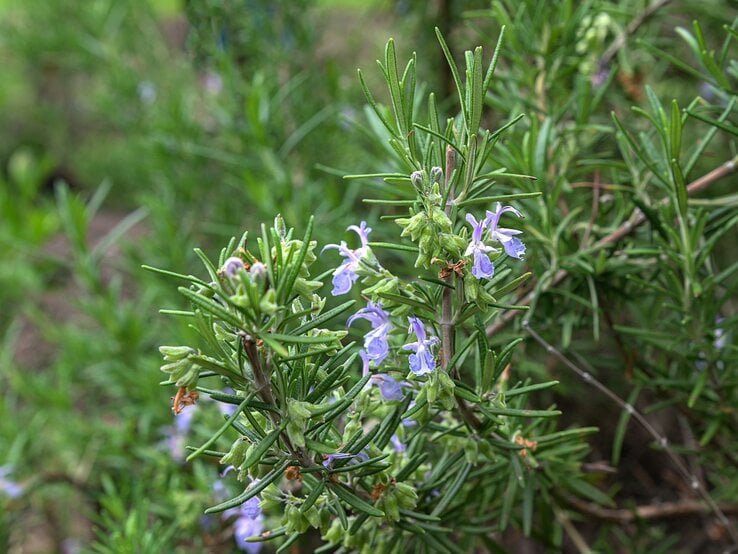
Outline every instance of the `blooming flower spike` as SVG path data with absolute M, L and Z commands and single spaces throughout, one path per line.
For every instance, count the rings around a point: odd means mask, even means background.
M 499 221 L 501 216 L 506 212 L 510 212 L 516 215 L 517 217 L 522 218 L 523 216 L 519 211 L 511 206 L 502 207 L 498 201 L 495 211 L 487 211 L 485 220 L 490 233 L 490 237 L 494 240 L 498 240 L 503 246 L 508 255 L 518 259 L 522 259 L 525 253 L 526 247 L 515 235 L 519 235 L 523 231 L 499 227 Z
M 402 390 L 402 385 L 406 382 L 399 382 L 394 378 L 388 374 L 382 373 L 372 375 L 367 383 L 371 386 L 377 386 L 384 400 L 393 401 L 402 400 L 404 396 Z M 362 350 L 359 353 L 363 361 L 363 376 L 369 374 L 369 366 L 370 358 L 366 351 Z
M 423 375 L 431 373 L 436 367 L 435 360 L 432 349 L 440 340 L 434 336 L 427 338 L 425 328 L 421 320 L 411 315 L 409 318 L 410 325 L 409 332 L 415 334 L 418 340 L 415 342 L 404 345 L 404 349 L 415 352 L 409 356 L 409 362 L 411 371 L 417 375 Z
M 486 253 L 497 251 L 492 247 L 485 245 L 481 238 L 487 224 L 487 219 L 483 219 L 479 221 L 471 214 L 467 214 L 466 219 L 473 229 L 472 234 L 472 238 L 465 252 L 465 256 L 472 255 L 474 259 L 472 269 L 472 273 L 477 279 L 486 278 L 491 278 L 494 273 L 494 266 Z
M 347 324 L 349 326 L 357 319 L 364 319 L 370 322 L 373 330 L 366 334 L 364 338 L 364 345 L 369 360 L 374 361 L 377 366 L 385 359 L 388 354 L 389 350 L 387 335 L 391 329 L 391 325 L 388 313 L 383 308 L 381 303 L 374 303 L 369 301 L 366 307 L 360 310 L 348 319 Z
M 236 515 L 237 517 L 234 523 L 234 538 L 238 549 L 251 554 L 256 554 L 261 551 L 262 544 L 257 542 L 246 542 L 248 538 L 261 534 L 263 530 L 263 516 L 260 507 L 260 499 L 256 496 L 254 496 L 239 507 L 230 509 L 223 512 L 223 517 L 226 518 Z
M 325 246 L 322 250 L 336 248 L 345 259 L 343 263 L 334 271 L 332 282 L 333 286 L 332 295 L 336 296 L 345 294 L 349 292 L 353 284 L 358 278 L 357 272 L 360 266 L 361 259 L 368 254 L 369 250 L 368 241 L 368 235 L 371 231 L 371 228 L 367 227 L 366 222 L 362 221 L 359 226 L 353 225 L 349 226 L 346 230 L 352 230 L 358 234 L 362 245 L 359 248 L 352 250 L 348 248 L 347 244 L 344 240 L 339 244 L 330 244 Z

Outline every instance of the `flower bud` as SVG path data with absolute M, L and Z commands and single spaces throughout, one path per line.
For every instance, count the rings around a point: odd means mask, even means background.
M 250 268 L 249 273 L 252 279 L 255 283 L 260 284 L 264 283 L 267 277 L 268 271 L 265 265 L 257 260 Z
M 418 497 L 417 493 L 413 487 L 409 484 L 400 482 L 395 485 L 395 491 L 398 502 L 401 508 L 408 509 L 413 509 L 417 505 Z
M 427 196 L 429 203 L 434 206 L 439 207 L 441 206 L 443 200 L 443 196 L 440 190 L 440 183 L 434 183 L 431 188 L 430 192 Z
M 318 313 L 322 312 L 326 302 L 326 299 L 321 297 L 317 294 L 312 294 L 310 298 L 311 305 L 310 307 L 313 312 Z
M 296 506 L 288 504 L 285 509 L 286 529 L 287 533 L 295 533 L 293 532 L 304 533 L 310 526 L 310 522 Z
M 194 388 L 199 378 L 199 367 L 188 358 L 183 358 L 178 360 L 161 366 L 161 371 L 169 374 L 169 383 L 175 383 L 177 387 L 186 387 L 190 390 Z
M 313 505 L 307 511 L 303 512 L 304 518 L 306 518 L 310 525 L 315 528 L 319 528 L 321 525 L 321 514 L 319 510 Z
M 414 215 L 410 218 L 405 218 L 397 219 L 396 222 L 397 223 L 404 228 L 401 234 L 402 237 L 409 235 L 414 242 L 423 230 L 427 227 L 428 221 L 425 212 L 421 212 Z
M 291 419 L 299 419 L 303 420 L 307 419 L 311 417 L 311 413 L 307 406 L 309 405 L 308 403 L 291 399 L 287 399 L 287 408 L 288 414 Z
M 245 439 L 245 437 L 241 437 L 233 443 L 228 453 L 220 459 L 220 463 L 224 465 L 231 465 L 239 468 L 245 459 L 246 454 L 249 444 Z
M 285 222 L 280 213 L 274 218 L 274 229 L 279 237 L 283 240 L 287 235 L 287 230 Z
M 342 526 L 339 519 L 337 518 L 333 520 L 333 521 L 328 531 L 324 534 L 322 538 L 331 543 L 337 544 L 342 542 L 345 534 L 345 531 Z
M 294 286 L 293 291 L 304 297 L 308 298 L 312 295 L 314 291 L 322 287 L 323 283 L 319 281 L 312 280 L 308 280 L 303 277 L 298 277 L 295 282 Z
M 386 517 L 390 521 L 399 521 L 400 517 L 399 507 L 399 503 L 394 490 L 388 490 L 383 495 L 381 501 L 381 505 Z
M 423 173 L 420 171 L 414 171 L 410 176 L 411 181 L 413 185 L 416 189 L 421 189 L 423 184 Z
M 233 295 L 229 298 L 233 304 L 241 308 L 247 309 L 251 306 L 250 297 L 247 295 L 242 295 Z
M 435 166 L 431 168 L 431 183 L 440 183 L 443 176 L 443 171 L 441 167 Z
M 300 421 L 299 423 L 295 421 L 290 421 L 286 428 L 287 435 L 294 446 L 300 448 L 305 446 L 304 427 L 304 421 Z
M 464 446 L 464 453 L 466 461 L 474 466 L 477 463 L 479 454 L 478 442 L 471 437 L 465 441 Z
M 435 225 L 439 227 L 442 232 L 450 233 L 452 228 L 452 224 L 450 220 L 445 211 L 437 207 L 432 210 L 430 216 L 432 221 Z
M 344 432 L 342 438 L 342 442 L 345 443 L 349 441 L 353 436 L 356 433 L 362 428 L 361 423 L 356 417 L 351 417 L 344 427 Z
M 224 275 L 230 278 L 235 278 L 239 274 L 240 270 L 245 269 L 245 264 L 240 258 L 236 257 L 230 257 L 226 259 L 221 269 Z
M 195 350 L 187 346 L 160 346 L 159 350 L 162 355 L 167 362 L 177 361 L 185 358 L 191 354 L 195 354 L 197 352 Z
M 260 493 L 261 501 L 260 506 L 264 512 L 274 512 L 282 509 L 282 491 L 275 483 L 271 483 Z
M 477 303 L 479 292 L 479 281 L 476 279 L 465 279 L 464 284 L 464 290 L 465 300 L 468 302 L 473 302 Z M 471 268 L 469 268 L 468 273 L 470 276 L 471 272 Z
M 264 295 L 261 299 L 259 306 L 261 312 L 268 315 L 273 315 L 277 311 L 278 307 L 276 300 L 276 293 L 274 289 L 269 289 Z
M 467 244 L 465 240 L 455 234 L 447 233 L 441 233 L 439 237 L 439 241 L 443 249 L 456 258 L 460 258 Z

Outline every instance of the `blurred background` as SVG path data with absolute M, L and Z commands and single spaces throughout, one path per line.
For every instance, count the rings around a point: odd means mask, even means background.
M 701 121 L 687 129 L 683 142 L 691 148 L 711 133 L 711 141 L 689 167 L 690 182 L 735 156 L 735 47 L 725 37 L 735 36 L 736 2 L 718 0 L 658 2 L 593 0 L 585 3 L 454 0 L 0 0 L 0 491 L 0 552 L 234 552 L 229 522 L 201 514 L 217 497 L 218 466 L 213 460 L 184 465 L 185 444 L 199 444 L 223 419 L 214 402 L 201 401 L 191 421 L 175 423 L 169 402 L 174 390 L 160 386 L 158 344 L 193 344 L 195 334 L 179 320 L 158 315 L 159 308 L 182 308 L 175 282 L 141 269 L 141 264 L 202 275 L 196 245 L 214 258 L 228 240 L 280 214 L 299 231 L 314 212 L 318 244 L 333 242 L 347 225 L 366 218 L 381 234 L 397 232 L 362 195 L 393 197 L 390 185 L 372 180 L 344 180 L 343 175 L 396 171 L 398 166 L 360 88 L 355 69 L 361 66 L 370 89 L 381 102 L 388 98 L 376 63 L 389 36 L 396 38 L 400 61 L 417 51 L 419 79 L 425 92 L 436 91 L 442 111 L 454 116 L 453 82 L 433 31 L 438 25 L 456 55 L 481 43 L 488 60 L 503 24 L 509 25 L 499 69 L 486 100 L 491 129 L 526 114 L 506 135 L 492 163 L 539 180 L 501 184 L 501 192 L 546 192 L 546 202 L 527 204 L 530 260 L 526 268 L 539 277 L 566 266 L 574 276 L 561 294 L 542 293 L 531 321 L 561 349 L 573 348 L 602 369 L 610 387 L 657 412 L 660 429 L 685 443 L 717 444 L 711 469 L 730 478 L 723 493 L 738 497 L 735 442 L 727 438 L 736 428 L 736 379 L 731 376 L 719 399 L 687 416 L 679 412 L 694 392 L 694 381 L 653 383 L 659 367 L 736 360 L 735 346 L 716 348 L 720 335 L 730 339 L 736 308 L 734 207 L 735 176 L 718 181 L 702 199 L 711 210 L 705 233 L 715 232 L 714 276 L 730 271 L 712 295 L 708 286 L 697 308 L 702 326 L 691 326 L 682 351 L 627 329 L 658 327 L 663 333 L 687 333 L 682 317 L 651 310 L 628 273 L 646 281 L 655 261 L 643 250 L 636 261 L 610 258 L 588 265 L 575 260 L 582 233 L 602 237 L 622 223 L 634 209 L 633 198 L 647 204 L 664 196 L 658 188 L 632 186 L 644 169 L 620 154 L 611 112 L 636 134 L 650 129 L 629 107 L 654 108 L 651 93 L 667 107 L 674 97 L 683 108 L 700 95 L 707 119 L 723 118 L 729 130 Z M 624 502 L 689 495 L 637 430 L 625 435 L 619 410 L 563 374 L 536 344 L 525 344 L 516 356 L 517 375 L 562 379 L 562 386 L 548 398 L 564 410 L 562 425 L 600 425 L 589 461 L 613 463 L 618 471 L 595 484 Z M 584 521 L 584 535 L 603 552 L 697 552 L 721 543 L 721 531 L 695 516 L 683 522 Z M 675 28 L 682 26 L 692 38 L 695 18 L 727 69 L 722 83 Z M 547 539 L 526 539 L 514 528 L 498 539 L 512 552 L 548 552 Z M 592 182 L 602 183 L 603 209 L 593 208 Z M 500 342 L 521 331 L 514 322 L 500 332 Z M 722 407 L 728 410 L 717 426 L 708 416 Z M 650 231 L 637 246 L 645 248 L 654 240 Z

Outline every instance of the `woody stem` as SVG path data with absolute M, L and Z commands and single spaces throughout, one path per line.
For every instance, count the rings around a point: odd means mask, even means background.
M 256 344 L 252 337 L 247 335 L 242 337 L 242 343 L 247 357 L 251 365 L 252 370 L 258 393 L 263 402 L 269 405 L 275 405 L 274 398 L 270 383 L 263 370 L 260 358 L 257 349 Z M 314 465 L 313 461 L 308 457 L 303 448 L 296 448 L 292 443 L 289 437 L 286 433 L 282 433 L 282 439 L 287 448 L 303 467 L 310 467 Z M 279 414 L 275 412 L 269 411 L 268 414 L 274 425 L 278 427 L 281 423 L 281 418 Z
M 442 369 L 458 380 L 460 376 L 457 367 L 450 367 L 454 354 L 454 346 L 455 330 L 453 310 L 453 289 L 454 272 L 450 272 L 443 280 L 450 286 L 443 287 L 441 307 L 442 311 L 440 323 L 441 329 L 441 351 L 440 356 Z M 444 185 L 447 192 L 447 202 L 445 207 L 446 215 L 450 214 L 453 201 L 453 191 L 449 189 L 451 185 L 451 175 L 453 171 L 455 162 L 455 152 L 449 145 L 446 152 L 446 167 Z M 475 430 L 481 428 L 481 423 L 463 398 L 456 396 L 456 400 L 460 415 L 470 429 Z

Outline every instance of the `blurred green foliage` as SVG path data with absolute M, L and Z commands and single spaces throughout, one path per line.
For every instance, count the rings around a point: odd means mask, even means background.
M 196 272 L 194 244 L 212 252 L 226 239 L 280 213 L 297 228 L 315 213 L 318 242 L 333 242 L 346 225 L 365 218 L 381 228 L 376 207 L 358 202 L 360 188 L 394 199 L 397 188 L 378 179 L 343 181 L 343 174 L 400 171 L 376 116 L 366 107 L 354 71 L 363 67 L 371 90 L 379 90 L 370 65 L 391 33 L 405 53 L 417 49 L 420 80 L 439 92 L 439 111 L 453 118 L 459 110 L 443 92 L 453 90 L 431 27 L 444 27 L 454 55 L 480 42 L 491 50 L 505 24 L 505 39 L 483 116 L 494 130 L 514 121 L 489 158 L 489 171 L 534 176 L 536 180 L 494 175 L 495 193 L 544 192 L 542 199 L 524 200 L 530 268 L 536 278 L 528 318 L 532 328 L 644 413 L 720 502 L 738 498 L 736 443 L 738 393 L 736 217 L 735 174 L 716 181 L 697 198 L 685 198 L 683 188 L 736 156 L 737 36 L 733 3 L 726 0 L 658 2 L 654 11 L 642 0 L 443 2 L 265 2 L 103 0 L 62 2 L 5 0 L 0 3 L 0 248 L 0 445 L 0 461 L 26 489 L 20 499 L 0 495 L 0 552 L 51 552 L 76 546 L 95 552 L 233 551 L 228 521 L 200 519 L 204 507 L 215 502 L 216 467 L 200 460 L 185 466 L 172 459 L 169 440 L 177 437 L 169 408 L 170 391 L 159 387 L 157 344 L 188 342 L 194 333 L 185 326 L 152 316 L 159 305 L 178 306 L 171 284 L 139 268 L 144 263 L 184 273 Z M 602 428 L 588 461 L 594 466 L 614 465 L 618 474 L 594 472 L 590 485 L 624 506 L 693 498 L 666 457 L 621 409 L 573 378 L 533 341 L 524 342 L 512 363 L 514 373 L 563 380 L 560 389 L 542 394 L 541 405 L 559 404 L 564 422 Z M 694 511 L 684 526 L 665 520 L 608 522 L 564 499 L 548 499 L 551 519 L 536 519 L 528 539 L 517 517 L 504 533 L 490 530 L 489 551 L 519 551 L 523 542 L 536 541 L 543 549 L 615 552 L 712 551 L 727 545 L 726 531 L 709 515 Z M 187 444 L 200 444 L 222 421 L 215 405 L 201 402 Z M 614 244 L 597 244 L 628 221 L 637 207 L 647 215 L 646 223 Z M 494 345 L 522 332 L 516 322 L 495 327 Z

